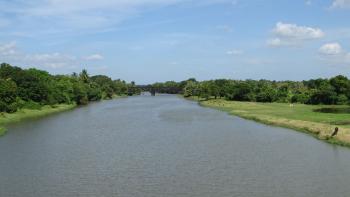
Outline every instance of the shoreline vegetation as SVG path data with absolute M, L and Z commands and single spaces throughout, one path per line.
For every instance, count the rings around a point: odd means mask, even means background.
M 64 111 L 73 108 L 78 105 L 86 105 L 92 102 L 111 99 L 118 97 L 137 95 L 142 92 L 133 81 L 129 83 L 120 79 L 114 80 L 107 76 L 103 75 L 98 75 L 90 76 L 85 68 L 79 73 L 73 73 L 69 75 L 52 75 L 46 71 L 40 70 L 34 68 L 24 69 L 3 62 L 0 66 L 0 136 L 2 136 L 7 132 L 3 125 L 23 119 L 31 117 L 35 117 L 44 116 L 55 112 Z
M 327 142 L 333 144 L 350 147 L 350 125 L 339 125 L 343 122 L 350 120 L 350 114 L 343 114 L 323 113 L 315 112 L 315 110 L 325 107 L 331 107 L 328 105 L 312 105 L 298 104 L 276 103 L 263 103 L 251 102 L 229 101 L 222 99 L 200 99 L 197 97 L 189 97 L 188 99 L 195 101 L 198 101 L 199 105 L 227 112 L 228 114 L 269 125 L 287 128 L 310 134 L 316 138 Z M 339 127 L 339 133 L 332 138 L 331 135 L 336 127 Z M 347 106 L 336 105 L 338 106 L 330 106 L 333 108 L 349 107 Z
M 215 108 L 243 118 L 253 120 L 270 125 L 274 125 L 289 128 L 311 134 L 317 138 L 331 143 L 350 147 L 350 79 L 343 75 L 339 75 L 329 78 L 322 78 L 299 81 L 293 81 L 287 80 L 283 81 L 267 80 L 263 79 L 259 80 L 245 79 L 247 80 L 221 79 L 215 79 L 202 81 L 198 81 L 194 78 L 179 82 L 169 81 L 161 83 L 159 82 L 141 87 L 141 89 L 157 93 L 180 94 L 189 99 L 198 100 L 200 105 Z M 335 131 L 338 126 L 339 132 Z
M 2 136 L 6 134 L 6 125 L 10 124 L 24 120 L 34 118 L 38 118 L 47 116 L 52 114 L 70 110 L 74 109 L 77 105 L 75 104 L 60 104 L 52 106 L 46 105 L 41 107 L 41 109 L 21 109 L 14 113 L 3 113 L 5 112 L 0 113 L 0 136 Z
M 49 105 L 41 106 L 41 108 L 39 109 L 21 109 L 13 113 L 10 113 L 0 112 L 0 137 L 5 135 L 7 131 L 6 126 L 6 125 L 11 124 L 25 120 L 30 119 L 37 118 L 41 118 L 50 115 L 58 113 L 75 109 L 78 105 L 74 103 L 72 104 L 59 104 L 51 106 Z M 129 97 L 126 95 L 114 95 L 113 94 L 112 99 L 104 99 L 106 100 L 119 99 Z

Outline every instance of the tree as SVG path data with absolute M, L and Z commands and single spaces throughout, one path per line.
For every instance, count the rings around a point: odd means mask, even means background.
M 323 81 L 323 82 L 319 84 L 317 89 L 315 89 L 311 90 L 310 104 L 336 104 L 337 102 L 337 95 L 335 91 L 335 88 L 328 83 L 328 81 Z
M 83 69 L 81 73 L 79 75 L 80 80 L 84 83 L 89 83 L 89 78 L 90 80 L 88 73 L 86 69 Z
M 259 89 L 259 91 L 256 96 L 256 101 L 259 102 L 273 102 L 277 100 L 277 92 L 275 88 L 270 84 L 268 82 L 264 81 L 263 83 L 262 81 L 262 85 Z
M 344 94 L 348 96 L 350 96 L 350 82 L 348 78 L 344 76 L 340 75 L 334 77 L 329 80 L 330 84 L 334 87 L 335 92 L 339 95 Z
M 198 94 L 199 88 L 197 83 L 193 81 L 187 81 L 186 86 L 184 88 L 184 97 L 198 96 Z
M 17 85 L 11 79 L 3 80 L 5 79 L 0 79 L 0 112 L 13 112 L 17 111 L 17 107 L 15 101 L 16 101 L 17 93 Z
M 113 88 L 115 93 L 118 95 L 124 95 L 128 94 L 128 88 L 126 82 L 122 80 L 119 79 L 114 81 L 114 85 L 111 87 Z
M 73 98 L 75 102 L 79 105 L 84 105 L 88 104 L 88 99 L 86 89 L 83 83 L 81 82 L 76 82 L 78 83 L 74 83 L 73 88 L 74 97 Z

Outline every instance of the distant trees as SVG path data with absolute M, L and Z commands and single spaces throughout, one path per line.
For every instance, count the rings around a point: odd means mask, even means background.
M 70 75 L 52 75 L 45 71 L 32 68 L 30 69 L 23 69 L 4 63 L 0 65 L 0 112 L 14 112 L 21 108 L 30 108 L 37 109 L 44 105 L 52 105 L 64 103 L 75 103 L 82 105 L 103 99 L 111 99 L 115 95 L 131 95 L 140 94 L 141 90 L 148 91 L 152 90 L 159 93 L 178 94 L 182 94 L 186 97 L 196 96 L 207 99 L 216 98 L 224 98 L 228 100 L 263 102 L 298 103 L 311 104 L 350 104 L 350 80 L 346 77 L 341 75 L 333 77 L 329 79 L 313 79 L 305 81 L 280 81 L 258 80 L 234 80 L 222 79 L 202 81 L 200 82 L 193 78 L 180 82 L 170 81 L 144 86 L 137 86 L 135 82 L 127 83 L 121 79 L 113 80 L 107 76 L 102 75 L 90 76 L 86 70 Z
M 231 80 L 223 79 L 211 80 L 199 82 L 194 79 L 178 82 L 178 83 L 171 81 L 163 83 L 156 83 L 150 86 L 159 93 L 178 94 L 182 94 L 186 97 L 197 96 L 207 99 L 214 98 L 224 98 L 228 100 L 244 101 L 265 102 L 297 103 L 312 104 L 349 104 L 350 100 L 350 80 L 344 76 L 340 75 L 329 79 L 313 79 L 306 81 L 280 81 L 258 80 Z
M 54 76 L 45 71 L 31 68 L 32 69 L 23 69 L 4 63 L 0 65 L 0 112 L 14 112 L 21 108 L 40 108 L 41 105 L 53 105 L 63 103 L 76 103 L 80 105 L 86 104 L 90 101 L 97 101 L 103 99 L 109 99 L 116 95 L 132 95 L 141 93 L 135 84 L 128 84 L 124 81 L 118 80 L 113 81 L 112 79 L 104 75 L 90 76 L 86 70 L 82 70 L 82 72 L 78 74 L 74 73 L 70 76 L 66 75 L 58 75 Z
M 199 91 L 199 86 L 197 82 L 195 81 L 188 80 L 184 88 L 183 93 L 185 97 L 198 96 L 198 94 L 200 90 Z

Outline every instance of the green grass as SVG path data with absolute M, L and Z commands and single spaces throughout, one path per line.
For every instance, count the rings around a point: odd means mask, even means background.
M 249 119 L 267 124 L 290 128 L 312 134 L 319 139 L 327 140 L 329 143 L 350 146 L 350 127 L 349 122 L 350 118 L 350 114 L 338 114 L 314 112 L 315 109 L 332 107 L 339 108 L 350 107 L 348 106 L 336 106 L 314 105 L 295 104 L 291 106 L 290 104 L 282 103 L 266 103 L 246 102 L 228 101 L 220 99 L 212 99 L 207 101 L 201 100 L 199 101 L 201 105 L 214 108 L 225 111 L 233 115 L 239 116 L 243 118 Z M 336 137 L 332 138 L 330 136 L 335 127 L 339 127 L 339 133 Z
M 21 121 L 26 119 L 37 118 L 43 117 L 51 114 L 66 111 L 72 109 L 76 107 L 76 104 L 56 104 L 58 105 L 51 106 L 45 105 L 47 106 L 43 106 L 39 109 L 21 109 L 14 113 L 1 113 L 0 111 L 0 137 L 6 134 L 6 130 L 5 125 Z M 113 95 L 113 99 L 117 99 L 129 97 L 126 95 Z
M 0 137 L 6 134 L 6 129 L 4 127 L 0 127 Z
M 112 99 L 115 99 L 126 98 L 129 96 L 127 95 L 116 95 L 115 93 L 112 97 Z
M 47 116 L 47 115 L 60 112 L 69 110 L 74 108 L 77 106 L 74 104 L 58 104 L 60 105 L 50 106 L 43 106 L 40 110 L 32 109 L 21 109 L 18 111 L 14 113 L 0 113 L 0 136 L 4 135 L 6 132 L 5 125 L 13 123 L 18 122 L 25 119 L 36 118 Z

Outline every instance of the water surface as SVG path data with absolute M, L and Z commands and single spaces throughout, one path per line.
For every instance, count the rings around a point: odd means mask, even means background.
M 350 196 L 350 149 L 329 145 L 305 134 L 286 129 L 272 127 L 230 116 L 222 112 L 198 106 L 195 102 L 187 101 L 174 96 L 163 95 L 154 97 L 142 96 L 96 103 L 68 112 L 53 115 L 43 119 L 26 121 L 9 127 L 8 135 L 0 139 L 0 197 L 74 197 L 78 196 L 97 197 L 115 197 L 230 197 L 234 196 L 265 197 L 293 197 L 297 196 L 324 197 L 328 196 L 339 197 Z

